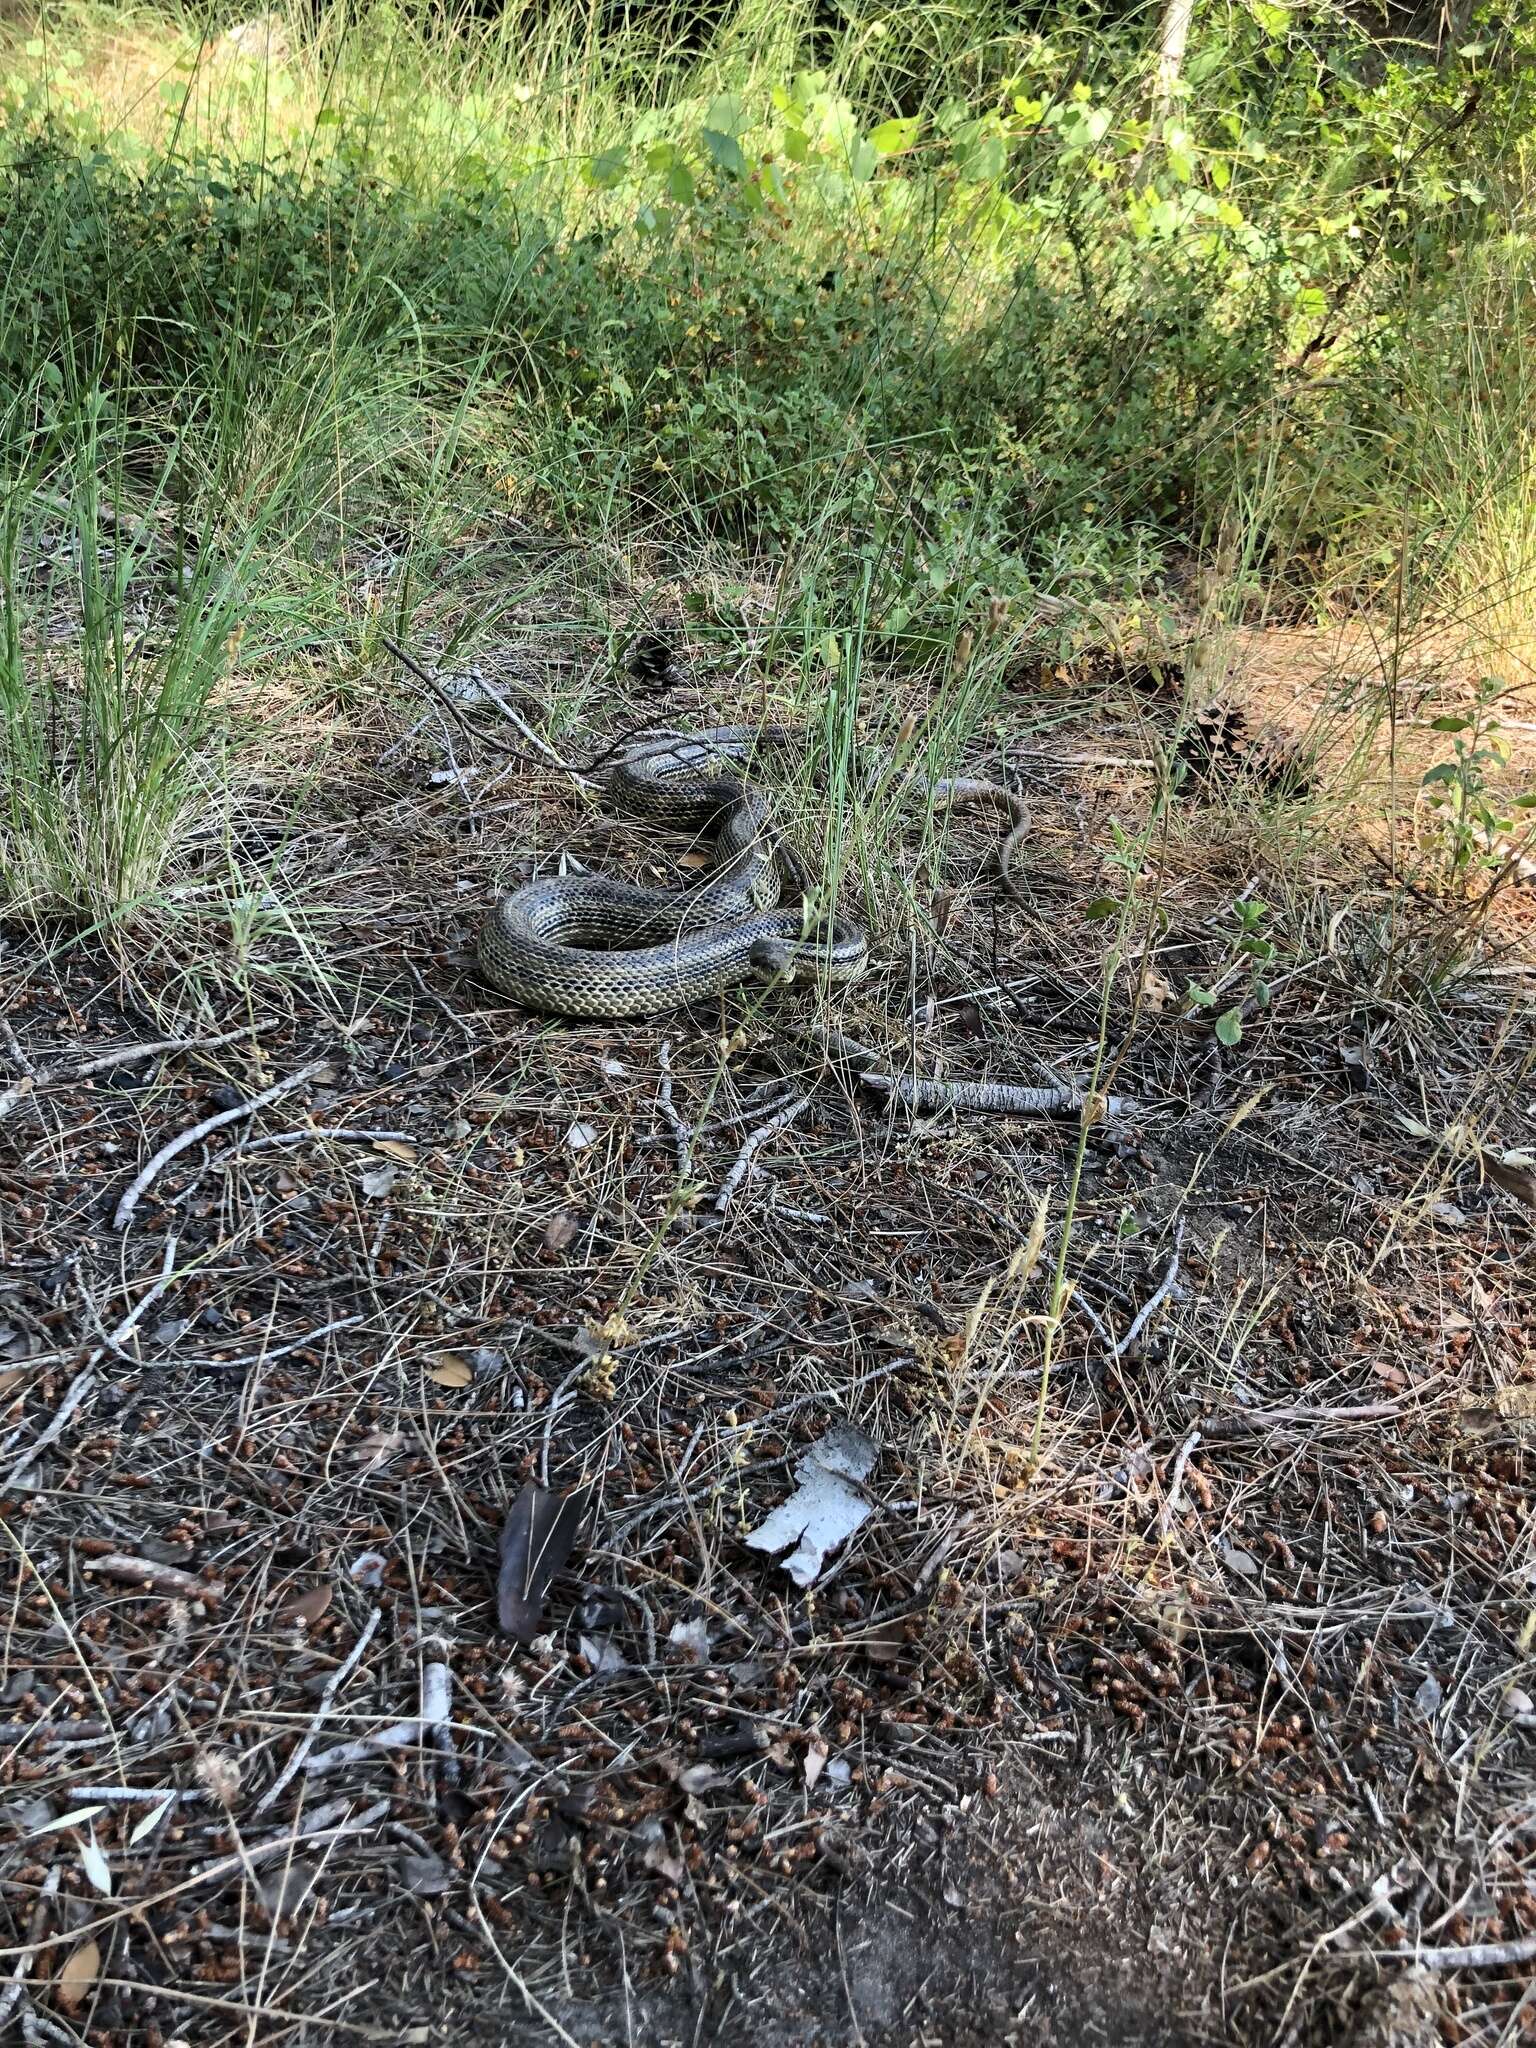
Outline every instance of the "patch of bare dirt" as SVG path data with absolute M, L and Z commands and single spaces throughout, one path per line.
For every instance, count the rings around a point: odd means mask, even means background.
M 1418 2040 L 1506 2044 L 1529 2024 L 1536 1861 L 1530 1811 L 1532 1212 L 1443 1132 L 1469 1122 L 1514 1149 L 1536 1136 L 1524 965 L 1469 952 L 1439 984 L 1418 971 L 1438 915 L 1321 843 L 1271 881 L 1263 845 L 1169 825 L 1124 920 L 1101 910 L 1130 889 L 1113 828 L 1145 824 L 1155 789 L 1135 710 L 1059 687 L 1003 711 L 971 766 L 1027 787 L 1037 826 L 1020 904 L 998 889 L 995 828 L 968 818 L 933 858 L 915 825 L 895 855 L 912 900 L 943 911 L 890 938 L 838 1022 L 904 1072 L 1113 1090 L 1126 1106 L 1110 1120 L 906 1116 L 817 1051 L 806 991 L 623 1028 L 549 1025 L 475 990 L 462 956 L 492 885 L 565 848 L 596 866 L 655 860 L 652 844 L 462 722 L 353 733 L 338 809 L 251 806 L 239 857 L 313 907 L 312 924 L 247 909 L 237 945 L 175 918 L 129 947 L 21 928 L 5 932 L 0 1147 L 1 1518 L 14 1564 L 0 1690 L 1 2012 L 65 2039 L 888 2043 Z M 873 1446 L 855 1528 L 803 1586 L 747 1538 L 790 1498 L 828 1430 L 849 1425 Z M 498 1532 L 527 1487 L 580 1500 L 579 1533 L 524 1641 L 496 1630 Z M 1262 1002 L 1234 903 L 1268 895 Z

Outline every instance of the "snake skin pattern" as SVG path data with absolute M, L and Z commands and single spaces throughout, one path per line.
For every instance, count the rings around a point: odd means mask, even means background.
M 691 736 L 659 731 L 638 736 L 603 779 L 613 801 L 659 825 L 713 834 L 715 862 L 701 884 L 682 890 L 657 889 L 599 876 L 552 877 L 528 883 L 501 898 L 483 921 L 476 946 L 484 981 L 529 1009 L 572 1017 L 617 1018 L 655 1013 L 753 981 L 790 980 L 801 967 L 835 983 L 853 979 L 867 963 L 867 941 L 861 929 L 835 923 L 818 929 L 800 908 L 779 907 L 787 872 L 765 797 L 733 769 L 759 742 L 789 737 L 777 730 L 722 728 Z

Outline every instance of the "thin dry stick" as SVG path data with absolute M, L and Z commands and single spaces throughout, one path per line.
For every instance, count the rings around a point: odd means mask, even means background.
M 692 1151 L 693 1127 L 682 1119 L 673 1102 L 673 1077 L 670 1059 L 670 1042 L 664 1040 L 659 1047 L 658 1060 L 661 1076 L 658 1092 L 658 1108 L 673 1133 L 680 1183 L 688 1183 L 692 1174 Z
M 1496 1968 L 1509 1967 L 1536 1959 L 1536 1934 L 1501 1943 L 1480 1943 L 1417 1950 L 1389 1951 L 1393 1958 L 1407 1961 L 1428 1969 Z
M 1180 1493 L 1185 1472 L 1191 1456 L 1201 1441 L 1201 1431 L 1193 1430 L 1180 1448 L 1174 1463 L 1163 1505 L 1159 1513 L 1158 1526 L 1160 1536 L 1166 1538 L 1170 1533 L 1173 1520 L 1178 1510 Z
M 407 1131 L 391 1129 L 368 1129 L 334 1126 L 330 1127 L 304 1127 L 287 1132 L 260 1135 L 244 1143 L 239 1150 L 244 1153 L 318 1140 L 376 1143 L 381 1141 L 415 1144 L 420 1140 Z
M 0 1959 L 27 1956 L 93 1938 L 127 1918 L 139 1917 L 200 1886 L 221 1882 L 228 1877 L 247 1874 L 254 1863 L 279 1853 L 291 1855 L 295 1842 L 304 1841 L 318 1845 L 366 1831 L 390 1813 L 391 1801 L 385 1797 L 332 1827 L 329 1817 L 336 1809 L 327 1807 L 327 1823 L 322 1829 L 312 1825 L 291 1828 L 265 1842 L 243 1845 L 239 1850 L 211 1861 L 185 1879 L 149 1897 L 130 1900 L 82 1924 L 21 1946 L 0 1948 Z
M 128 1227 L 140 1199 L 167 1165 L 184 1151 L 219 1129 L 246 1118 L 310 1080 L 325 1067 L 325 1060 L 317 1060 L 248 1101 L 203 1120 L 163 1146 L 140 1171 L 119 1201 L 113 1217 L 113 1227 L 120 1232 Z
M 0 2027 L 4 2027 L 26 1990 L 25 1979 L 35 1951 L 35 1947 L 27 1946 L 19 1951 L 9 1981 L 0 1992 Z M 33 1909 L 32 1924 L 34 1932 L 40 1931 L 45 1903 L 57 1893 L 61 1879 L 61 1865 L 55 1862 L 49 1869 L 40 1889 Z
M 68 1388 L 52 1420 L 31 1446 L 25 1451 L 15 1467 L 0 1483 L 0 1494 L 18 1484 L 39 1458 L 60 1437 L 75 1413 L 92 1391 L 96 1382 L 95 1367 L 87 1367 L 78 1374 Z
M 748 1172 L 755 1155 L 769 1140 L 790 1126 L 808 1106 L 812 1098 L 808 1094 L 795 1099 L 777 1114 L 748 1134 L 741 1147 L 736 1160 L 722 1183 L 713 1205 L 717 1213 L 724 1214 Z
M 1330 1406 L 1295 1404 L 1242 1412 L 1214 1418 L 1206 1425 L 1206 1434 L 1213 1438 L 1226 1438 L 1265 1432 L 1278 1427 L 1302 1425 L 1318 1426 L 1335 1422 L 1368 1422 L 1389 1419 L 1402 1413 L 1406 1404 L 1403 1398 Z
M 479 1900 L 478 1890 L 472 1890 L 471 1903 L 493 1954 L 508 1980 L 524 2000 L 527 2008 L 541 2019 L 567 2048 L 580 2048 L 580 2044 L 564 2028 L 549 2009 L 542 2003 L 525 1982 L 499 1946 Z
M 451 698 L 427 668 L 387 636 L 380 635 L 382 645 L 413 675 L 428 688 L 441 706 L 447 711 L 467 737 L 480 739 L 515 760 L 526 761 L 526 756 L 519 750 L 510 748 L 493 734 L 478 731 L 465 716 L 462 707 Z M 564 772 L 580 779 L 582 772 L 567 762 L 495 692 L 485 685 L 482 677 L 482 686 L 495 705 L 539 754 Z
M 1173 1252 L 1167 1270 L 1154 1293 L 1137 1313 L 1125 1334 L 1110 1350 L 1111 1361 L 1118 1362 L 1139 1338 L 1157 1311 L 1171 1294 L 1177 1282 L 1180 1266 L 1184 1227 L 1182 1215 L 1175 1223 Z
M 242 1370 L 258 1365 L 265 1365 L 294 1352 L 311 1347 L 328 1336 L 361 1324 L 365 1319 L 361 1314 L 335 1320 L 278 1347 L 249 1354 L 234 1360 L 214 1359 L 198 1361 L 206 1367 L 220 1372 Z
M 368 1735 L 338 1745 L 304 1762 L 306 1773 L 316 1776 L 348 1764 L 373 1760 L 383 1752 L 417 1744 L 435 1749 L 443 1761 L 444 1775 L 454 1780 L 458 1773 L 451 1732 L 451 1674 L 446 1663 L 436 1661 L 423 1667 L 419 1714 L 413 1719 L 396 1722 Z
M 280 1774 L 257 1802 L 252 1814 L 258 1815 L 269 1807 L 302 1767 L 337 1693 L 361 1658 L 381 1621 L 383 1611 L 376 1606 L 371 1612 L 352 1649 L 326 1682 L 314 1716 L 307 1731 L 296 1746 Z
M 62 1067 L 31 1075 L 0 1095 L 0 1120 L 34 1089 L 75 1082 L 164 1053 L 212 1049 L 249 1035 L 259 1027 L 248 1023 L 234 1030 L 207 1037 L 166 1039 L 141 1043 L 98 1056 L 71 1067 Z

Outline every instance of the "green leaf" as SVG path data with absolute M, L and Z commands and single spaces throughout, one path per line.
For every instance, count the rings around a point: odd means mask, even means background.
M 1460 733 L 1470 729 L 1473 721 L 1465 717 L 1449 714 L 1437 718 L 1431 722 L 1430 730 L 1445 733 Z
M 810 146 L 806 134 L 799 128 L 791 127 L 786 129 L 783 139 L 784 154 L 792 163 L 801 164 L 806 162 L 810 153 Z
M 706 126 L 701 133 L 704 146 L 717 167 L 728 176 L 745 179 L 748 168 L 744 153 L 734 135 Z
M 679 152 L 676 145 L 669 141 L 659 141 L 652 144 L 647 151 L 645 160 L 648 170 L 658 174 L 668 172 L 679 158 Z
M 955 160 L 961 176 L 966 182 L 977 183 L 991 182 L 1001 175 L 1005 159 L 1004 140 L 997 130 L 981 122 L 970 122 L 957 132 L 953 142 Z
M 584 174 L 587 183 L 597 190 L 612 190 L 622 181 L 628 164 L 628 149 L 623 146 L 614 146 L 592 157 L 587 164 Z
M 739 137 L 749 125 L 745 101 L 738 95 L 726 93 L 717 96 L 710 104 L 704 118 L 704 127 L 724 135 Z
M 1460 778 L 1460 768 L 1454 764 L 1440 764 L 1426 772 L 1422 778 L 1421 786 L 1426 787 L 1454 783 Z
M 1283 36 L 1289 29 L 1291 17 L 1289 8 L 1275 4 L 1270 0 L 1250 0 L 1250 10 L 1259 27 L 1268 35 L 1275 38 Z
M 864 184 L 870 180 L 878 164 L 878 152 L 870 141 L 860 138 L 854 141 L 848 152 L 848 163 L 849 173 L 855 184 Z
M 325 108 L 318 113 L 315 119 L 316 129 L 339 126 L 341 122 L 341 115 L 335 109 Z
M 920 117 L 891 118 L 879 124 L 871 133 L 869 139 L 875 150 L 884 155 L 899 154 L 912 147 L 921 126 Z
M 693 175 L 686 163 L 677 158 L 669 167 L 666 182 L 668 197 L 681 206 L 692 206 L 696 196 L 696 187 Z
M 1118 915 L 1122 907 L 1120 900 L 1113 897 L 1105 896 L 1093 900 L 1085 907 L 1084 916 L 1091 921 L 1106 921 Z
M 842 656 L 840 643 L 837 635 L 829 630 L 822 638 L 819 649 L 823 661 L 827 668 L 835 673 L 840 669 Z
M 1240 1041 L 1242 1034 L 1242 1021 L 1240 1009 L 1234 1007 L 1223 1013 L 1217 1020 L 1214 1028 L 1217 1039 L 1223 1046 L 1230 1047 L 1234 1046 Z

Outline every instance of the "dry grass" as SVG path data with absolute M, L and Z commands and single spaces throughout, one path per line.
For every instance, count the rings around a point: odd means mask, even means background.
M 1082 671 L 1047 694 L 1030 674 L 982 725 L 965 764 L 1026 787 L 1036 811 L 1023 907 L 999 893 L 993 820 L 883 822 L 884 898 L 928 907 L 879 937 L 879 968 L 837 1020 L 905 1072 L 1084 1082 L 1099 1063 L 1134 1106 L 1112 1124 L 891 1116 L 806 1047 L 812 991 L 637 1026 L 556 1027 L 498 1007 L 464 977 L 461 956 L 487 892 L 564 847 L 594 866 L 654 857 L 635 830 L 576 797 L 508 726 L 484 741 L 363 677 L 324 711 L 325 764 L 274 762 L 207 869 L 208 917 L 169 911 L 112 957 L 60 933 L 7 932 L 0 1126 L 5 1528 L 16 1562 L 3 1672 L 7 2010 L 45 2040 L 1362 2040 L 1420 1949 L 1435 1952 L 1424 2038 L 1495 2043 L 1529 2024 L 1529 1970 L 1449 1967 L 1458 1944 L 1530 1944 L 1530 1212 L 1450 1147 L 1409 1134 L 1471 1121 L 1506 1147 L 1530 1141 L 1529 975 L 1460 912 L 1406 893 L 1320 830 L 1304 871 L 1221 774 L 1158 810 L 1159 763 L 1177 748 L 1179 703 Z M 789 1490 L 793 1463 L 836 1414 L 880 1444 L 874 1513 L 808 1598 L 740 1539 Z M 665 706 L 596 697 L 606 646 L 587 604 L 558 602 L 495 672 L 523 687 L 558 648 L 562 746 L 657 716 L 754 705 L 761 685 L 696 669 Z M 525 1479 L 592 1488 L 595 1513 L 550 1601 L 548 1633 L 525 1650 L 497 1637 L 492 1614 L 497 1526 Z M 1246 887 L 1270 897 L 1273 1000 L 1224 1049 L 1203 1013 L 1180 1012 L 1231 961 L 1231 902 Z M 125 1185 L 177 1131 L 297 1073 L 323 1067 L 251 1122 L 234 1121 L 181 1155 L 113 1230 Z M 715 1204 L 745 1138 L 801 1097 L 722 1213 Z M 1436 987 L 1406 969 L 1448 919 L 1460 965 Z M 185 1047 L 73 1078 L 93 1053 L 175 1034 Z M 271 899 L 213 940 L 241 875 Z M 1094 899 L 1129 893 L 1124 918 L 1089 919 Z

